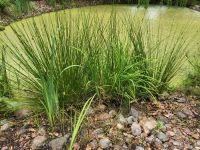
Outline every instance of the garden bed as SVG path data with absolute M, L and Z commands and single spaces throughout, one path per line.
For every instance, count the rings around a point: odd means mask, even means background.
M 108 149 L 121 150 L 126 149 L 133 150 L 135 149 L 140 150 L 144 149 L 161 150 L 168 149 L 166 150 L 183 149 L 198 150 L 200 147 L 200 102 L 198 98 L 194 96 L 186 96 L 180 93 L 174 93 L 159 98 L 160 102 L 155 102 L 135 103 L 131 104 L 131 108 L 130 112 L 124 111 L 123 113 L 123 109 L 119 109 L 119 105 L 103 101 L 93 104 L 90 109 L 80 131 L 77 142 L 74 146 L 75 150 L 79 150 L 87 149 L 85 150 Z M 44 117 L 42 122 L 38 122 L 38 126 L 36 126 L 36 122 L 34 119 L 27 117 L 23 119 L 18 115 L 5 121 L 6 123 L 1 127 L 0 146 L 1 150 L 14 149 L 26 150 L 31 148 L 48 149 L 59 149 L 59 147 L 68 147 L 69 145 L 70 132 L 67 130 L 67 125 L 64 131 L 59 123 L 57 124 L 54 131 L 50 132 Z M 71 124 L 69 122 L 65 124 Z

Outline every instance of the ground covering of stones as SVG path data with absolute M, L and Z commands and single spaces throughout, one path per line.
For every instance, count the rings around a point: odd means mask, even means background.
M 170 95 L 158 98 L 161 100 L 156 102 L 132 103 L 130 111 L 124 111 L 124 107 L 120 107 L 110 103 L 111 102 L 94 102 L 92 106 L 88 111 L 87 116 L 82 126 L 77 139 L 77 143 L 73 146 L 75 150 L 100 150 L 105 149 L 110 150 L 200 150 L 200 99 L 194 96 L 186 96 L 179 93 L 175 93 Z M 1 120 L 0 125 L 0 150 L 12 150 L 45 149 L 60 150 L 68 148 L 71 135 L 70 130 L 70 125 L 67 125 L 62 128 L 59 126 L 52 131 L 45 122 L 45 119 L 38 121 L 40 125 L 36 125 L 36 122 L 31 119 L 34 117 L 26 117 L 30 113 L 25 110 L 22 110 L 14 114 L 12 118 Z

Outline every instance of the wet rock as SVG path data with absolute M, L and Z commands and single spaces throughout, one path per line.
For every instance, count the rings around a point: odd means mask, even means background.
M 117 127 L 119 130 L 123 130 L 124 129 L 124 125 L 123 125 L 119 123 L 118 122 Z
M 157 135 L 158 139 L 159 139 L 163 142 L 165 142 L 169 140 L 168 136 L 162 132 L 159 132 Z
M 155 119 L 151 118 L 144 118 L 145 119 L 141 120 L 141 123 L 146 134 L 147 133 L 148 134 L 149 133 L 156 127 L 157 123 Z
M 129 123 L 127 121 L 122 114 L 119 114 L 118 118 L 118 122 L 124 125 L 127 125 Z
M 70 136 L 70 134 L 66 134 L 65 136 L 59 138 L 53 139 L 53 140 L 49 142 L 49 146 L 50 146 L 52 150 L 62 150 L 63 147 L 69 138 Z
M 109 113 L 110 117 L 113 118 L 117 115 L 117 112 L 115 110 L 111 110 Z
M 110 147 L 111 143 L 111 142 L 108 138 L 104 138 L 99 141 L 99 145 L 102 149 L 106 149 Z
M 25 118 L 29 116 L 31 113 L 31 111 L 27 109 L 21 109 L 15 112 L 15 116 L 19 119 Z
M 177 117 L 183 119 L 187 117 L 184 113 L 179 111 L 179 112 L 176 113 Z
M 1 126 L 0 131 L 0 132 L 8 130 L 15 125 L 12 124 L 14 123 L 8 122 L 6 123 L 5 124 Z
M 138 146 L 136 146 L 135 150 L 144 150 L 144 147 Z
M 31 149 L 35 150 L 42 146 L 47 139 L 47 137 L 45 136 L 38 136 L 34 138 L 31 145 Z
M 188 100 L 184 97 L 180 97 L 182 98 L 178 98 L 177 102 L 182 103 L 184 103 Z
M 138 123 L 134 122 L 131 126 L 131 130 L 133 135 L 136 136 L 137 136 L 141 135 L 142 131 L 141 127 Z

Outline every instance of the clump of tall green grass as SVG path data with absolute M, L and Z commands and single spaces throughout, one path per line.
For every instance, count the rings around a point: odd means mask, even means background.
M 173 28 L 167 36 L 162 36 L 161 32 L 154 33 L 149 26 L 148 22 L 146 22 L 131 16 L 124 18 L 117 15 L 117 12 L 113 11 L 107 21 L 101 16 L 85 13 L 73 15 L 72 13 L 59 15 L 57 13 L 53 18 L 41 19 L 36 22 L 34 18 L 28 22 L 10 26 L 17 40 L 13 43 L 8 34 L 4 34 L 7 39 L 1 39 L 8 53 L 9 59 L 9 68 L 10 78 L 13 89 L 13 93 L 18 96 L 22 96 L 35 101 L 35 103 L 39 104 L 48 117 L 51 124 L 53 124 L 60 105 L 64 103 L 67 105 L 76 103 L 92 95 L 97 94 L 98 98 L 104 99 L 108 97 L 130 103 L 132 101 L 151 98 L 156 96 L 167 88 L 169 84 L 178 73 L 185 59 L 183 55 L 187 50 L 190 40 L 184 37 L 184 32 L 180 32 L 177 36 L 174 36 Z
M 194 55 L 188 58 L 189 61 L 191 66 L 192 66 L 192 70 L 191 70 L 189 74 L 188 72 L 188 76 L 185 82 L 185 83 L 187 87 L 185 88 L 188 88 L 188 86 L 196 88 L 200 88 L 200 59 L 199 61 L 200 53 L 200 49 L 198 49 L 195 54 L 196 55 L 192 54 L 190 55 Z
M 21 14 L 22 13 L 27 13 L 31 8 L 30 4 L 30 0 L 15 0 L 15 3 L 17 12 Z

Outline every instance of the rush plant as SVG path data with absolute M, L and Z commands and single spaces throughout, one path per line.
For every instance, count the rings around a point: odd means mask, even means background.
M 174 37 L 175 31 L 172 27 L 169 35 L 164 36 L 159 32 L 153 35 L 154 31 L 149 28 L 149 22 L 137 18 L 126 14 L 126 17 L 119 17 L 116 11 L 111 11 L 109 19 L 105 19 L 97 14 L 88 13 L 72 14 L 74 13 L 62 14 L 55 14 L 55 16 L 40 19 L 34 18 L 30 21 L 17 24 L 11 26 L 16 41 L 11 40 L 9 36 L 5 34 L 1 41 L 8 52 L 9 62 L 8 70 L 10 74 L 9 78 L 12 82 L 11 83 L 14 88 L 13 93 L 31 99 L 41 107 L 48 117 L 50 124 L 53 124 L 56 114 L 59 110 L 59 106 L 64 103 L 66 105 L 74 104 L 95 94 L 100 98 L 104 99 L 109 97 L 117 100 L 121 99 L 129 103 L 134 100 L 148 99 L 151 97 L 155 97 L 164 90 L 166 90 L 169 84 L 178 73 L 183 64 L 185 58 L 182 55 L 187 51 L 190 40 L 186 39 L 182 31 Z

